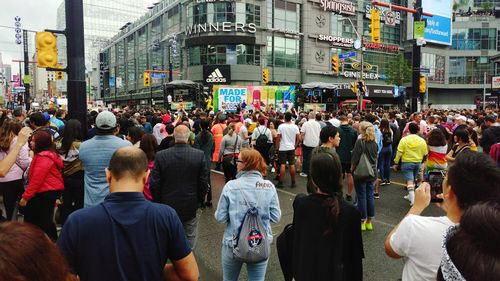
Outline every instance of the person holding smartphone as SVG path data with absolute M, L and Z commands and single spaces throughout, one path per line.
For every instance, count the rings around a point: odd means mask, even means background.
M 471 206 L 479 202 L 500 201 L 500 169 L 487 154 L 464 151 L 457 157 L 454 165 L 449 168 L 442 185 L 443 193 L 436 196 L 444 201 L 438 204 L 445 212 L 445 216 L 437 217 L 420 216 L 431 202 L 431 186 L 424 181 L 415 192 L 415 201 L 406 216 L 387 236 L 384 243 L 385 252 L 390 257 L 396 259 L 407 257 L 402 275 L 402 280 L 435 280 L 442 256 L 442 239 L 448 228 L 459 223 L 462 213 Z

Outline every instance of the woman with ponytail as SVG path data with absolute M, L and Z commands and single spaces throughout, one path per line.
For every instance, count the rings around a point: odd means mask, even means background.
M 342 169 L 339 157 L 335 154 L 325 153 L 319 153 L 311 158 L 310 169 L 311 183 L 315 192 L 307 196 L 297 196 L 293 204 L 294 211 L 293 224 L 293 251 L 292 258 L 293 278 L 298 281 L 307 280 L 324 281 L 351 280 L 362 280 L 362 261 L 364 257 L 361 233 L 359 222 L 361 218 L 359 211 L 351 205 L 343 201 L 342 190 Z

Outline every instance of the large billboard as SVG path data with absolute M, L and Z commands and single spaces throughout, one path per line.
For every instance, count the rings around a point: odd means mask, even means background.
M 452 39 L 451 40 L 452 10 L 453 0 L 422 0 L 423 11 L 433 14 L 433 17 L 422 16 L 422 18 L 427 20 L 427 26 L 425 27 L 424 38 L 427 42 L 437 43 L 438 44 L 451 45 Z
M 295 100 L 296 90 L 296 86 L 237 86 L 213 85 L 214 106 L 214 110 L 217 111 L 223 110 L 229 112 L 235 112 L 238 106 L 245 102 L 247 106 L 247 109 L 253 109 L 264 110 L 271 107 L 278 110 L 283 111 L 293 106 Z
M 424 31 L 424 40 L 427 42 L 444 45 L 451 45 L 452 41 L 451 33 L 452 27 L 452 8 L 453 0 L 422 0 L 422 4 L 423 12 L 429 13 L 433 15 L 432 17 L 424 16 L 423 14 L 422 19 L 427 19 L 427 25 Z M 413 14 L 407 13 L 408 18 L 407 23 L 407 40 L 413 40 Z M 409 4 L 409 8 L 413 8 L 413 4 Z

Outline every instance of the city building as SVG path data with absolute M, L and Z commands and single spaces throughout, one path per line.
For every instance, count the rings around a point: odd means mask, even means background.
M 371 1 L 367 0 L 271 0 L 267 1 L 249 0 L 236 1 L 202 0 L 183 1 L 163 0 L 140 19 L 125 27 L 104 46 L 100 55 L 100 90 L 105 102 L 122 105 L 129 104 L 149 105 L 151 97 L 156 105 L 163 102 L 164 84 L 170 80 L 190 80 L 201 83 L 211 92 L 213 85 L 263 85 L 263 70 L 268 73 L 268 85 L 293 85 L 298 87 L 305 84 L 324 83 L 335 86 L 339 90 L 333 90 L 329 87 L 312 89 L 296 96 L 304 102 L 318 102 L 333 106 L 343 100 L 355 98 L 351 83 L 360 79 L 361 61 L 363 56 L 363 79 L 367 85 L 365 97 L 380 105 L 404 104 L 402 88 L 387 83 L 391 62 L 399 53 L 411 60 L 413 33 L 408 31 L 413 27 L 412 15 L 405 12 L 378 7 L 381 12 L 381 43 L 371 43 Z M 500 20 L 495 12 L 488 14 L 486 22 L 480 21 L 478 16 L 484 1 L 473 1 L 469 23 L 456 8 L 451 24 L 452 0 L 442 0 L 443 10 L 447 11 L 448 28 L 453 28 L 453 41 L 448 31 L 446 41 L 428 40 L 422 50 L 421 68 L 428 80 L 429 104 L 472 104 L 483 85 L 477 74 L 486 71 L 489 78 L 499 70 L 499 64 L 490 61 L 498 52 L 499 28 Z M 160 70 L 168 72 L 170 67 L 173 76 L 155 75 L 151 80 L 151 86 L 144 86 L 144 73 L 148 70 Z M 339 61 L 339 73 L 332 72 L 334 55 L 347 58 Z M 467 34 L 462 40 L 467 47 L 479 43 L 479 49 L 471 50 L 459 46 L 460 34 Z M 472 27 L 482 30 L 488 27 L 488 43 L 482 43 L 485 39 L 484 34 L 476 38 L 477 32 Z M 408 6 L 407 0 L 392 0 L 391 4 Z M 468 56 L 477 58 L 477 64 L 470 63 Z M 443 17 L 438 18 L 426 23 L 431 26 Z M 463 71 L 455 69 L 462 64 L 468 67 Z M 428 8 L 436 2 L 425 0 Z M 401 86 L 411 87 L 411 83 L 405 83 Z M 486 67 L 483 63 L 486 57 Z
M 116 34 L 122 26 L 128 22 L 134 21 L 146 13 L 148 6 L 154 1 L 150 0 L 138 0 L 134 1 L 126 0 L 83 0 L 84 23 L 85 59 L 87 78 L 91 85 L 90 89 L 93 90 L 91 99 L 97 98 L 95 95 L 99 86 L 98 56 L 99 52 L 112 36 Z M 65 20 L 65 1 L 62 1 L 57 11 L 57 29 L 64 30 L 66 25 Z M 58 36 L 59 60 L 63 66 L 66 64 L 66 41 L 64 36 Z M 67 91 L 64 87 L 63 92 Z

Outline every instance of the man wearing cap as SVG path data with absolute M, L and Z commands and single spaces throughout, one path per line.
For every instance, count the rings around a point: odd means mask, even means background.
M 103 111 L 97 115 L 95 122 L 96 136 L 82 143 L 80 147 L 80 159 L 84 167 L 85 174 L 84 177 L 85 184 L 84 189 L 84 208 L 91 207 L 100 204 L 109 193 L 108 182 L 107 184 L 105 171 L 114 152 L 121 147 L 130 146 L 131 143 L 115 136 L 114 133 L 117 129 L 118 131 L 116 118 L 114 114 L 108 111 Z
M 246 118 L 244 121 L 244 126 L 241 126 L 241 127 L 238 134 L 243 141 L 241 147 L 244 148 L 249 148 L 250 146 L 250 140 L 251 136 L 249 136 L 248 131 L 248 127 L 252 124 L 252 120 L 250 118 Z
M 53 140 L 57 140 L 60 138 L 60 134 L 58 133 L 56 126 L 55 128 L 50 126 L 50 115 L 46 112 L 43 113 L 39 112 L 34 112 L 36 113 L 31 114 L 29 118 L 29 126 L 33 131 L 44 130 L 48 131 L 52 136 Z

